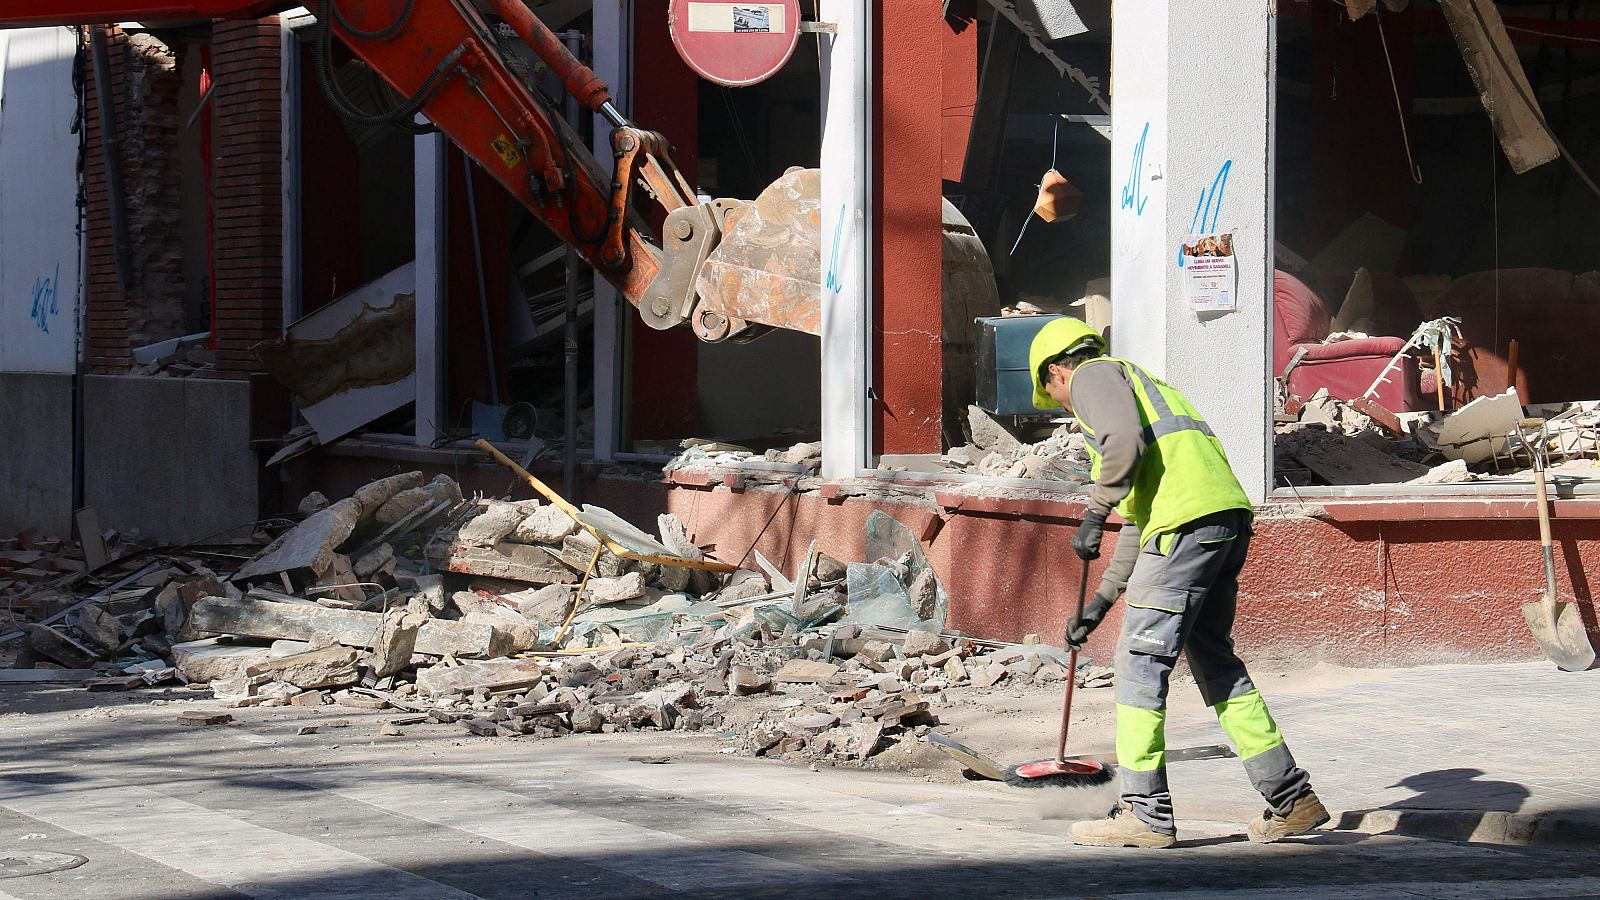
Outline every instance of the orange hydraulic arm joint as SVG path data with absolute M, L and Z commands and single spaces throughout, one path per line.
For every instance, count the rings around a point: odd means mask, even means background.
M 585 107 L 607 119 L 613 127 L 614 173 L 609 179 L 558 111 L 509 69 L 494 31 L 468 0 L 317 0 L 319 76 L 337 94 L 327 37 L 335 35 L 407 100 L 399 109 L 376 115 L 346 105 L 341 114 L 368 121 L 403 119 L 420 112 L 499 181 L 560 238 L 573 247 L 636 307 L 661 266 L 661 250 L 644 235 L 640 218 L 631 214 L 632 187 L 638 180 L 667 212 L 693 204 L 694 193 L 670 161 L 668 141 L 661 134 L 636 128 L 611 104 L 607 86 L 594 72 L 574 58 L 558 38 L 519 0 L 483 0 L 491 14 L 503 20 L 550 68 Z M 152 22 L 255 18 L 299 4 L 279 0 L 0 0 L 0 27 L 126 21 Z
M 492 29 L 467 0 L 320 0 L 316 7 L 320 27 L 328 27 L 356 54 L 487 170 L 565 242 L 572 246 L 636 306 L 660 267 L 660 252 L 629 213 L 636 172 L 668 211 L 693 202 L 681 175 L 669 180 L 663 167 L 671 167 L 666 138 L 634 127 L 612 106 L 606 84 L 570 54 L 561 41 L 518 0 L 487 0 L 486 7 L 506 23 L 543 60 L 585 107 L 605 117 L 614 126 L 615 175 L 609 179 L 559 113 L 508 68 Z

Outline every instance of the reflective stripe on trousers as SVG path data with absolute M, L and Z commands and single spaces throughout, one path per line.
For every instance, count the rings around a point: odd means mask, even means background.
M 1138 816 L 1157 830 L 1170 833 L 1176 829 L 1165 769 L 1165 711 L 1170 673 L 1180 651 L 1186 655 L 1204 701 L 1215 709 L 1222 727 L 1236 745 L 1252 783 L 1275 811 L 1284 812 L 1309 788 L 1309 776 L 1297 766 L 1263 700 L 1233 648 L 1231 632 L 1237 602 L 1237 577 L 1249 548 L 1248 510 L 1230 510 L 1197 519 L 1178 530 L 1165 554 L 1154 541 L 1141 552 L 1126 592 L 1123 626 L 1116 657 L 1117 749 L 1123 798 Z

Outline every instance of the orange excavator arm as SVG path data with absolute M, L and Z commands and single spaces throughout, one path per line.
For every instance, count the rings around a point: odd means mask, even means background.
M 693 193 L 670 159 L 668 142 L 661 134 L 633 127 L 611 104 L 608 88 L 594 72 L 574 58 L 560 40 L 518 0 L 484 0 L 484 6 L 517 34 L 550 68 L 584 107 L 607 118 L 613 126 L 614 176 L 607 176 L 562 116 L 509 68 L 493 30 L 469 0 L 319 0 L 309 5 L 318 18 L 319 78 L 329 87 L 328 36 L 335 36 L 407 100 L 387 118 L 407 119 L 419 111 L 500 182 L 562 240 L 574 248 L 636 307 L 661 269 L 661 251 L 629 213 L 634 185 L 641 181 L 667 212 L 694 204 Z M 0 27 L 137 20 L 143 23 L 265 16 L 297 4 L 244 0 L 133 3 L 128 0 L 10 0 L 0 6 Z M 357 118 L 378 118 L 365 111 L 345 107 L 340 113 Z

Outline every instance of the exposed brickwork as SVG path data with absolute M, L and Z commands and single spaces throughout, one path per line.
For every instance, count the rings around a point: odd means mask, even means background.
M 244 377 L 261 370 L 249 347 L 262 340 L 282 333 L 282 303 L 280 27 L 275 17 L 260 20 L 216 23 L 213 34 L 215 153 L 213 181 L 217 369 L 224 377 Z
M 86 121 L 88 144 L 86 164 L 89 234 L 88 358 L 92 372 L 123 373 L 132 364 L 128 349 L 184 333 L 181 204 L 179 96 L 182 84 L 174 52 L 152 36 L 111 30 L 107 48 L 120 149 L 130 247 L 126 293 L 119 295 L 109 202 L 92 63 L 87 81 L 89 111 Z

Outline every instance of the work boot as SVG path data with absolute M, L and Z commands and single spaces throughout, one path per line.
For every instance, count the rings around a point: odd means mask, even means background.
M 1264 812 L 1262 818 L 1250 824 L 1248 828 L 1248 839 L 1254 842 L 1269 843 L 1288 837 L 1304 834 L 1328 822 L 1331 816 L 1313 791 L 1308 792 L 1296 799 L 1287 814 L 1278 814 L 1269 809 Z
M 1175 836 L 1157 831 L 1132 812 L 1132 807 L 1125 802 L 1120 802 L 1105 819 L 1074 823 L 1069 830 L 1069 837 L 1075 844 L 1102 847 L 1136 847 L 1154 849 L 1171 847 L 1175 842 Z

